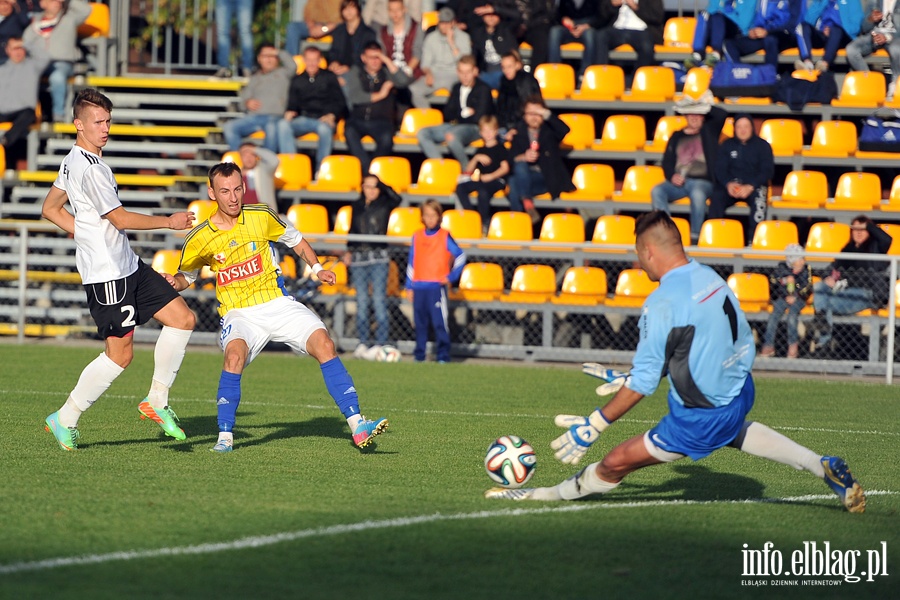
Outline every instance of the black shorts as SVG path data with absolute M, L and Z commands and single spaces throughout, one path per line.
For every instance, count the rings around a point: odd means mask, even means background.
M 159 274 L 140 260 L 137 270 L 124 278 L 108 282 L 83 285 L 91 315 L 97 325 L 99 335 L 104 339 L 111 337 L 124 337 L 132 333 L 135 327 L 146 323 L 157 312 L 179 296 L 173 287 Z

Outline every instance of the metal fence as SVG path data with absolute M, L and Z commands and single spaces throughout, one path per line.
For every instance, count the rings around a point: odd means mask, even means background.
M 596 361 L 629 365 L 638 341 L 637 323 L 641 301 L 622 301 L 615 292 L 621 273 L 636 266 L 633 248 L 612 246 L 601 251 L 592 244 L 574 246 L 543 243 L 517 247 L 498 242 L 478 241 L 465 246 L 469 263 L 494 263 L 502 271 L 503 291 L 498 298 L 455 299 L 451 302 L 450 321 L 454 357 L 489 357 L 536 361 Z M 0 224 L 7 235 L 0 237 L 0 332 L 20 336 L 94 337 L 96 333 L 84 301 L 84 293 L 74 267 L 74 241 L 45 223 Z M 880 375 L 890 384 L 895 360 L 896 312 L 876 309 L 835 317 L 834 338 L 827 359 L 809 355 L 809 348 L 816 335 L 817 319 L 810 306 L 800 317 L 800 356 L 794 360 L 784 359 L 786 339 L 784 322 L 779 325 L 775 358 L 757 358 L 756 369 Z M 301 268 L 299 278 L 287 278 L 288 289 L 320 315 L 342 350 L 352 351 L 358 343 L 356 298 L 351 288 L 323 289 L 304 276 Z M 391 273 L 388 284 L 390 339 L 406 355 L 411 354 L 415 338 L 411 305 L 402 293 L 409 246 L 395 238 L 373 238 L 390 243 Z M 778 264 L 777 252 L 726 252 L 689 248 L 690 255 L 726 276 L 736 273 L 769 273 Z M 213 288 L 200 282 L 182 294 L 199 319 L 192 343 L 215 344 L 219 319 Z M 568 268 L 586 266 L 602 269 L 608 281 L 608 292 L 582 304 L 559 298 Z M 541 264 L 552 269 L 554 290 L 532 296 L 509 293 L 518 267 Z M 135 237 L 132 244 L 148 263 L 157 249 L 180 247 L 180 238 L 170 233 L 150 232 Z M 341 255 L 348 237 L 324 235 L 310 238 L 320 257 Z M 753 308 L 750 297 L 746 313 L 761 344 L 769 314 L 767 302 Z M 891 290 L 887 306 L 896 306 L 895 287 L 886 283 L 897 279 L 897 257 L 883 257 L 889 264 L 880 287 Z M 139 341 L 153 341 L 157 333 L 153 320 L 135 335 Z M 815 272 L 823 273 L 831 258 L 808 253 Z

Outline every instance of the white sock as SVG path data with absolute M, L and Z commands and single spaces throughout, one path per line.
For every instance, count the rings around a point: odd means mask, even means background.
M 154 409 L 161 409 L 168 405 L 168 396 L 169 390 L 174 381 L 183 360 L 186 348 L 192 332 L 191 330 L 183 330 L 164 326 L 159 336 L 155 347 L 154 358 L 155 366 L 150 390 L 147 396 L 149 402 Z
M 58 412 L 58 422 L 65 427 L 77 427 L 78 420 L 83 412 L 74 402 L 70 396 Z
M 225 442 L 229 445 L 233 445 L 233 432 L 219 432 L 218 439 L 219 442 Z
M 69 397 L 76 407 L 82 412 L 88 410 L 93 403 L 109 388 L 111 383 L 125 370 L 103 353 L 86 366 L 82 372 L 76 385 Z
M 618 483 L 613 483 L 602 480 L 596 473 L 596 469 L 599 463 L 593 463 L 577 474 L 550 488 L 536 488 L 531 496 L 531 500 L 574 500 L 595 494 L 605 494 L 619 485 Z
M 798 470 L 805 470 L 819 478 L 824 478 L 824 469 L 819 455 L 807 448 L 798 444 L 785 436 L 758 422 L 752 422 L 747 428 L 740 450 L 749 454 L 769 459 L 792 467 Z
M 352 415 L 346 419 L 352 433 L 354 433 L 359 424 L 363 421 L 362 415 L 357 413 L 357 414 Z

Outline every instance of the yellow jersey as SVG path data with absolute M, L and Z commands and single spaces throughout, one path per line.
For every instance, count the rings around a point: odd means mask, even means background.
M 262 204 L 245 204 L 235 226 L 229 230 L 218 230 L 208 219 L 195 227 L 185 238 L 179 269 L 189 283 L 194 283 L 202 266 L 209 266 L 216 276 L 216 295 L 220 304 L 218 310 L 221 317 L 234 308 L 244 308 L 265 303 L 278 297 L 289 295 L 285 288 L 281 272 L 273 253 L 272 242 L 281 242 L 292 248 L 302 241 L 302 235 L 292 226 L 283 222 L 271 208 Z

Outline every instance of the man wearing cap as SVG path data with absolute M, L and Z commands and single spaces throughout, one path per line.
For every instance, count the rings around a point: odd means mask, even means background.
M 714 171 L 715 182 L 710 202 L 708 219 L 724 219 L 726 209 L 740 201 L 746 202 L 750 208 L 745 227 L 745 242 L 749 245 L 754 233 L 756 225 L 766 219 L 768 183 L 774 173 L 774 161 L 772 149 L 768 142 L 756 135 L 752 118 L 746 114 L 738 114 L 734 120 L 734 137 L 724 140 L 720 146 Z
M 662 166 L 667 180 L 651 189 L 651 200 L 653 209 L 669 213 L 669 204 L 684 197 L 690 198 L 690 231 L 692 244 L 698 240 L 702 224 L 706 217 L 706 201 L 712 192 L 718 141 L 727 113 L 722 109 L 712 106 L 713 94 L 707 90 L 698 100 L 687 96 L 675 103 L 675 112 L 686 116 L 687 126 L 673 134 L 669 140 L 663 155 Z
M 458 81 L 457 70 L 457 63 L 460 57 L 471 53 L 471 40 L 469 35 L 456 27 L 455 13 L 448 7 L 442 7 L 439 12 L 439 20 L 437 29 L 426 35 L 423 44 L 421 68 L 424 75 L 409 86 L 413 106 L 417 108 L 430 108 L 429 96 L 439 89 L 449 89 Z

